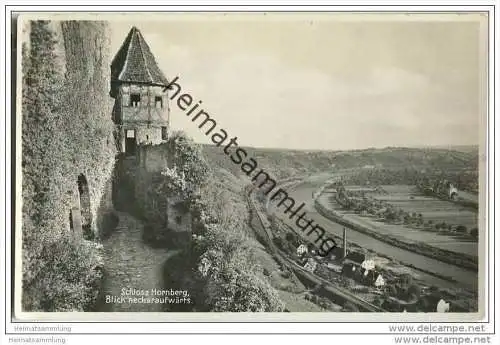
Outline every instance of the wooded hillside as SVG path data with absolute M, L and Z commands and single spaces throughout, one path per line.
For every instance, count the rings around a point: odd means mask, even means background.
M 328 171 L 335 169 L 361 168 L 365 166 L 378 165 L 383 168 L 432 169 L 448 170 L 467 169 L 477 170 L 478 164 L 478 149 L 459 150 L 438 148 L 394 148 L 372 149 L 345 151 L 306 151 L 279 149 L 249 148 L 244 148 L 248 153 L 248 157 L 252 157 L 257 161 L 259 166 L 278 179 L 299 175 Z M 223 148 L 212 145 L 203 145 L 203 151 L 209 162 L 217 169 L 222 168 L 231 172 L 236 176 L 242 175 L 239 165 L 233 163 L 229 157 L 223 152 Z

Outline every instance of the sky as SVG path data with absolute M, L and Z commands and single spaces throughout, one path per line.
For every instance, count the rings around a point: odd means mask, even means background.
M 485 111 L 485 55 L 481 45 L 487 40 L 482 30 L 486 18 L 479 15 L 439 15 L 359 14 L 282 13 L 178 14 L 125 16 L 118 21 L 111 21 L 112 55 L 116 53 L 133 25 L 143 34 L 167 80 L 178 76 L 183 91 L 190 93 L 195 101 L 201 100 L 203 107 L 231 137 L 238 136 L 238 145 L 275 148 L 336 150 L 394 146 L 479 145 L 481 118 Z M 170 118 L 172 129 L 182 129 L 198 142 L 209 143 L 210 139 L 172 101 Z

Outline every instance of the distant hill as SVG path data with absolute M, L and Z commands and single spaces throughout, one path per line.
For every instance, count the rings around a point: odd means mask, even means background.
M 478 150 L 471 147 L 458 149 L 436 148 L 411 148 L 391 147 L 380 149 L 371 148 L 362 150 L 342 151 L 309 151 L 255 148 L 245 147 L 248 154 L 247 158 L 253 157 L 258 163 L 259 167 L 278 178 L 285 178 L 291 176 L 326 171 L 335 169 L 358 168 L 373 166 L 392 169 L 392 168 L 423 169 L 447 171 L 468 170 L 478 170 Z M 237 176 L 243 175 L 239 165 L 232 162 L 229 157 L 224 153 L 222 148 L 211 145 L 203 145 L 203 152 L 210 165 L 215 169 L 224 169 Z
M 431 149 L 441 149 L 452 150 L 456 151 L 469 153 L 478 152 L 479 150 L 479 146 L 477 145 L 447 145 L 449 146 L 441 145 L 437 145 L 439 146 L 419 147 L 418 148 L 426 149 L 424 148 Z

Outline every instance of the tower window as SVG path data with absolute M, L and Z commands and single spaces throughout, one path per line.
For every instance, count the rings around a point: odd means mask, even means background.
M 140 105 L 140 101 L 141 99 L 140 94 L 132 94 L 131 93 L 130 98 L 129 106 L 134 107 L 138 107 Z
M 161 132 L 162 140 L 167 140 L 167 128 L 166 126 L 162 126 L 161 128 Z
M 160 109 L 164 108 L 163 107 L 163 98 L 160 96 L 155 96 L 155 108 Z

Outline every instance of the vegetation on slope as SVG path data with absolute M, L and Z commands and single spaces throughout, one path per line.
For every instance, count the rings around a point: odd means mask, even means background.
M 340 151 L 304 151 L 280 149 L 245 148 L 249 157 L 253 157 L 261 167 L 277 179 L 282 179 L 293 176 L 343 169 L 361 168 L 372 165 L 387 168 L 423 169 L 449 171 L 469 169 L 477 172 L 478 160 L 478 150 L 461 151 L 449 149 L 432 148 L 393 148 Z M 203 151 L 209 162 L 214 166 L 228 170 L 236 176 L 242 175 L 238 165 L 234 164 L 220 148 L 212 145 L 204 145 Z
M 146 239 L 153 243 L 174 237 L 175 233 L 168 228 L 168 217 L 165 210 L 169 201 L 176 200 L 179 212 L 190 212 L 192 219 L 192 228 L 193 236 L 185 245 L 177 244 L 184 251 L 176 257 L 169 259 L 164 266 L 164 280 L 165 288 L 188 290 L 192 300 L 192 305 L 170 305 L 168 310 L 173 311 L 281 311 L 284 307 L 276 292 L 263 277 L 253 255 L 253 244 L 249 239 L 246 232 L 247 212 L 245 205 L 239 202 L 234 190 L 228 189 L 218 174 L 214 174 L 207 164 L 199 146 L 181 132 L 172 134 L 166 144 L 161 145 L 169 154 L 169 166 L 154 175 L 144 199 L 150 206 L 144 217 L 147 223 Z M 165 240 L 165 245 L 172 245 Z
M 23 285 L 22 304 L 25 311 L 76 311 L 91 310 L 97 297 L 99 284 L 101 278 L 99 245 L 82 239 L 82 234 L 71 233 L 68 217 L 79 174 L 84 174 L 88 179 L 91 191 L 92 211 L 96 215 L 104 185 L 111 174 L 114 158 L 110 101 L 108 97 L 106 38 L 106 23 L 66 22 L 54 24 L 47 21 L 33 21 L 30 28 L 29 47 L 23 45 L 22 134 L 22 179 L 23 215 L 22 228 L 23 242 L 22 281 Z M 81 47 L 72 51 L 63 48 L 63 41 L 56 31 L 61 30 L 64 35 L 64 46 Z M 73 61 L 81 61 L 76 67 Z M 65 51 L 62 57 L 59 51 Z
M 217 311 L 251 311 L 255 312 L 262 311 L 270 312 L 275 311 L 283 311 L 284 306 L 276 292 L 264 277 L 258 264 L 255 254 L 254 242 L 248 237 L 246 229 L 247 225 L 247 211 L 242 204 L 231 204 L 231 194 L 225 191 L 222 183 L 218 183 L 206 187 L 197 209 L 201 222 L 196 230 L 197 234 L 194 240 L 193 253 L 198 258 L 196 280 L 205 286 L 198 299 L 204 300 L 206 310 Z

